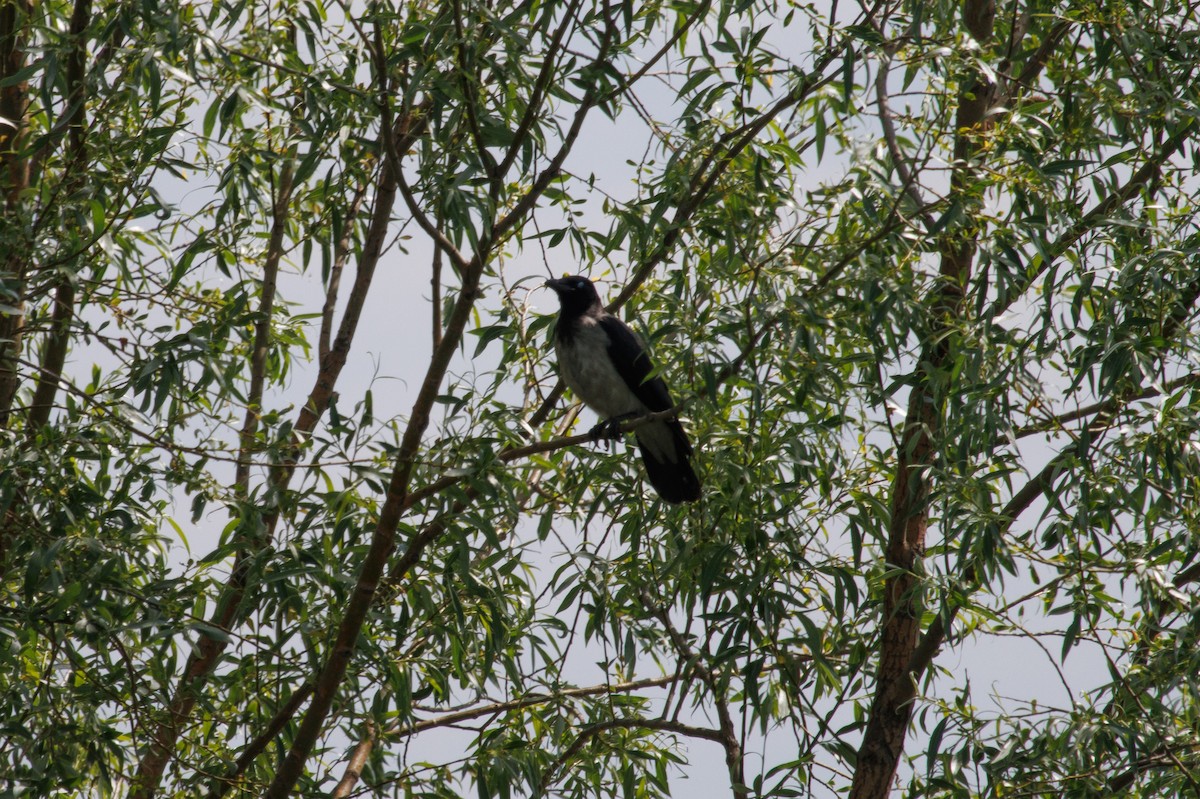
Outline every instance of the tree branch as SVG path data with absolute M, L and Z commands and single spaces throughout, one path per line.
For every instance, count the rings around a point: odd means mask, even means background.
M 294 474 L 298 451 L 323 415 L 332 399 L 337 381 L 347 361 L 378 262 L 384 250 L 399 181 L 399 159 L 386 159 L 381 168 L 380 182 L 375 191 L 375 201 L 367 228 L 355 278 L 338 329 L 326 357 L 320 361 L 318 374 L 306 401 L 300 410 L 289 443 L 290 458 L 272 472 L 271 482 L 281 494 Z M 388 153 L 387 141 L 393 142 L 395 151 L 405 151 L 425 132 L 426 121 L 418 108 L 395 125 L 396 133 L 388 134 L 386 125 L 379 142 Z M 276 511 L 265 520 L 269 535 L 273 534 L 279 516 Z
M 1059 21 L 1053 26 L 1031 58 L 1027 61 L 1020 74 L 1014 81 L 1007 92 L 1000 98 L 1000 104 L 1009 105 L 1017 97 L 1033 88 L 1035 83 L 1048 63 L 1050 57 L 1075 22 L 1064 19 Z
M 488 716 L 494 716 L 513 711 L 566 699 L 621 693 L 629 693 L 646 688 L 666 686 L 679 680 L 676 675 L 659 678 L 650 678 L 614 684 L 607 684 L 559 690 L 552 693 L 531 694 L 518 699 L 447 713 L 435 718 L 398 726 L 388 731 L 388 737 L 409 737 L 428 730 L 445 727 Z
M 321 323 L 318 344 L 318 363 L 324 363 L 329 356 L 333 331 L 333 323 L 340 289 L 341 277 L 350 253 L 350 247 L 356 220 L 364 202 L 369 184 L 369 180 L 362 180 L 355 189 L 342 222 L 342 233 L 335 242 L 334 253 L 322 308 Z
M 480 291 L 480 281 L 492 246 L 533 207 L 567 155 L 581 127 L 586 108 L 590 107 L 586 97 L 556 158 L 504 218 L 492 224 L 489 235 L 480 237 L 479 251 L 461 268 L 461 285 L 440 344 L 436 347 L 416 398 L 398 449 L 396 462 L 370 545 L 335 640 L 315 685 L 313 700 L 306 711 L 289 751 L 265 794 L 270 799 L 284 799 L 298 780 L 330 710 L 387 563 L 396 546 L 396 531 L 407 502 L 410 482 L 420 444 L 443 378 L 458 347 Z M 419 559 L 427 545 L 442 533 L 444 520 L 413 536 L 392 577 L 400 580 Z M 403 192 L 403 177 L 399 172 L 398 151 L 385 140 L 388 167 Z M 418 223 L 428 228 L 429 220 L 418 212 Z M 415 207 L 415 199 L 406 193 L 405 200 Z M 440 231 L 426 229 L 437 240 Z M 454 259 L 457 251 L 446 249 L 447 254 Z M 385 138 L 391 134 L 385 123 Z
M 25 154 L 28 125 L 27 114 L 29 103 L 28 80 L 12 81 L 26 66 L 26 47 L 28 43 L 28 16 L 33 13 L 34 3 L 28 0 L 0 3 L 0 73 L 5 85 L 0 86 L 0 139 L 0 179 L 4 194 L 4 217 L 10 220 L 19 213 L 30 178 L 30 161 Z M 3 270 L 9 277 L 5 293 L 0 296 L 1 301 L 15 310 L 0 314 L 0 428 L 7 427 L 12 406 L 20 384 L 17 360 L 20 355 L 25 317 L 25 299 L 27 272 L 29 267 L 28 254 L 14 246 L 3 257 Z
M 1104 220 L 1138 194 L 1154 178 L 1165 163 L 1178 152 L 1200 129 L 1200 120 L 1193 116 L 1163 144 L 1158 153 L 1148 159 L 1130 178 L 1125 184 L 1102 200 L 1073 224 L 1057 239 L 1045 247 L 1040 261 L 1027 271 L 1021 286 L 1016 290 L 995 300 L 982 316 L 983 320 L 994 320 L 1000 316 L 1042 276 L 1056 259 L 1060 257 L 1085 235 L 1103 224 Z
M 525 142 L 549 86 L 554 76 L 564 36 L 575 19 L 582 0 L 572 0 L 566 9 L 562 21 L 547 44 L 542 66 L 536 79 L 524 112 L 513 133 L 513 139 L 497 169 L 497 175 L 504 176 L 511 168 Z M 499 199 L 493 193 L 493 202 Z
M 50 330 L 42 360 L 43 368 L 37 382 L 26 422 L 26 439 L 32 441 L 38 430 L 48 422 L 57 392 L 59 380 L 69 350 L 74 316 L 77 273 L 83 255 L 76 255 L 73 269 L 67 268 L 60 271 L 56 289 Z M 88 172 L 88 157 L 85 133 L 87 95 L 86 76 L 87 45 L 86 32 L 91 20 L 91 0 L 75 0 L 69 27 L 71 50 L 67 58 L 66 77 L 68 89 L 67 102 L 70 110 L 67 121 L 68 162 L 64 170 L 63 181 L 67 184 L 66 193 L 71 195 L 82 186 Z
M 599 92 L 592 85 L 581 99 L 562 143 L 550 162 L 537 176 L 528 190 L 517 201 L 509 211 L 492 225 L 487 238 L 489 243 L 499 242 L 517 223 L 525 218 L 551 183 L 560 176 L 562 165 L 573 148 L 585 120 L 599 99 Z M 608 55 L 613 35 L 612 25 L 610 21 L 606 26 L 598 52 L 591 65 L 596 68 L 603 66 Z
M 548 766 L 535 795 L 542 796 L 546 794 L 556 774 L 571 758 L 575 757 L 590 740 L 600 734 L 615 729 L 645 729 L 671 733 L 723 743 L 721 732 L 713 730 L 661 719 L 646 719 L 630 718 L 628 719 L 614 719 L 594 724 L 582 729 L 570 746 L 565 750 Z
M 793 89 L 754 119 L 726 133 L 701 161 L 691 179 L 686 197 L 678 206 L 670 224 L 658 246 L 640 263 L 618 295 L 607 307 L 610 312 L 619 308 L 631 298 L 654 270 L 672 251 L 686 227 L 686 223 L 712 192 L 717 182 L 740 153 L 744 151 L 775 118 L 804 101 L 815 91 L 833 80 L 834 74 L 823 73 L 848 47 L 844 42 L 838 49 L 825 52 L 814 66 L 798 80 Z
M 279 734 L 312 692 L 312 683 L 307 681 L 297 688 L 271 719 L 264 731 L 245 746 L 228 774 L 214 781 L 208 793 L 208 799 L 221 799 L 236 783 L 254 761 Z
M 235 475 L 235 489 L 240 499 L 249 496 L 250 473 L 264 390 L 267 358 L 271 344 L 271 330 L 278 279 L 278 270 L 282 258 L 295 172 L 295 162 L 289 159 L 282 168 L 272 210 L 272 223 L 262 277 L 259 304 L 250 361 L 250 377 L 246 400 L 246 412 L 239 439 L 239 458 Z
M 367 735 L 360 740 L 353 750 L 349 759 L 343 776 L 331 794 L 331 799 L 346 799 L 357 784 L 361 776 L 362 771 L 368 760 L 375 746 L 377 737 L 374 724 L 369 722 Z
M 440 344 L 442 337 L 442 283 L 443 251 L 441 247 L 435 246 L 432 259 L 431 270 L 431 332 L 432 348 L 436 349 Z
M 463 271 L 468 268 L 470 261 L 453 243 L 440 228 L 431 221 L 418 202 L 412 190 L 402 172 L 397 172 L 398 187 L 402 198 L 411 217 L 433 242 L 436 249 L 446 254 L 454 265 L 456 271 Z
M 936 222 L 929 210 L 929 205 L 922 196 L 914 174 L 909 168 L 907 161 L 900 148 L 892 115 L 888 105 L 887 81 L 889 73 L 888 61 L 881 61 L 877 73 L 875 84 L 879 120 L 884 134 L 884 139 L 904 192 L 914 204 L 917 214 L 928 231 L 933 230 Z
M 1079 437 L 1061 450 L 1013 496 L 1000 512 L 1001 526 L 999 535 L 1003 536 L 1036 499 L 1048 490 L 1069 462 L 1086 456 L 1095 437 Z M 924 677 L 961 608 L 960 604 L 943 602 L 939 612 L 921 638 L 907 664 L 906 671 L 912 677 L 907 683 L 906 702 L 915 698 L 915 684 Z M 1089 430 L 1105 430 L 1127 404 L 1157 394 L 1157 389 L 1128 392 L 1057 418 L 1062 419 L 1069 415 L 1072 421 L 1091 415 L 1091 419 L 1084 427 Z M 1200 278 L 1169 317 L 1163 331 L 1165 339 L 1169 340 L 1179 333 L 1185 318 L 1178 309 L 1192 305 L 1200 299 Z M 1143 626 L 1145 630 L 1132 656 L 1134 663 L 1142 660 L 1155 636 L 1156 620 L 1147 618 Z M 1200 562 L 1180 572 L 1172 581 L 1177 589 L 1200 578 Z M 1193 374 L 1184 376 L 1166 385 L 1168 391 L 1196 382 L 1200 375 Z M 971 563 L 958 578 L 958 582 L 969 585 L 975 583 L 978 575 Z
M 1170 392 L 1200 383 L 1200 372 L 1194 372 L 1164 383 L 1161 389 L 1152 386 L 1144 389 L 1129 397 L 1111 397 L 1105 400 L 1084 406 L 1071 411 L 1067 411 L 1019 428 L 1011 435 L 1015 439 L 1022 439 L 1036 434 L 1060 431 L 1068 424 L 1083 418 L 1116 411 L 1131 402 L 1160 396 L 1164 392 Z
M 883 799 L 889 795 L 908 732 L 914 686 L 907 666 L 918 646 L 921 614 L 917 563 L 923 555 L 929 519 L 930 471 L 936 461 L 948 389 L 939 383 L 939 375 L 954 358 L 953 329 L 960 314 L 977 251 L 976 232 L 965 225 L 941 234 L 939 278 L 930 298 L 930 331 L 925 334 L 903 426 L 891 490 L 885 561 L 888 573 L 883 590 L 883 614 L 875 692 L 855 765 L 849 799 Z M 993 86 L 985 73 L 977 69 L 962 87 L 957 98 L 950 192 L 968 208 L 973 204 L 970 184 L 977 169 L 973 162 L 981 147 L 982 124 L 991 102 Z M 962 10 L 964 25 L 981 46 L 987 46 L 993 34 L 995 0 L 966 0 Z
M 461 104 L 470 138 L 475 150 L 475 155 L 491 187 L 491 193 L 498 193 L 500 182 L 494 159 L 488 151 L 485 145 L 476 110 L 480 103 L 474 84 L 471 80 L 478 73 L 464 58 L 467 37 L 464 30 L 464 17 L 461 0 L 450 0 L 451 16 L 456 35 L 455 39 L 454 56 L 457 68 L 451 71 L 451 75 L 456 78 L 464 100 Z
M 675 627 L 665 609 L 658 607 L 649 594 L 643 592 L 639 597 L 646 610 L 657 618 L 667 632 L 674 648 L 686 662 L 689 670 L 696 674 L 709 690 L 718 716 L 719 730 L 713 739 L 720 742 L 725 752 L 726 766 L 734 797 L 748 797 L 749 791 L 745 783 L 743 749 L 730 713 L 727 693 L 712 670 L 706 666 Z
M 339 376 L 346 362 L 377 263 L 382 253 L 396 193 L 395 176 L 385 162 L 375 196 L 375 202 L 356 276 L 339 329 L 326 358 L 322 360 L 312 389 L 293 427 L 289 449 L 291 456 L 272 470 L 269 478 L 277 497 L 281 496 L 295 473 L 297 452 L 327 408 Z M 199 634 L 164 717 L 151 733 L 151 743 L 143 757 L 133 781 L 132 799 L 149 799 L 156 790 L 181 728 L 193 709 L 203 685 L 216 667 L 228 644 L 227 640 Z M 216 603 L 216 607 L 208 623 L 217 629 L 229 630 L 253 608 L 242 606 L 248 584 L 250 564 L 259 548 L 244 548 L 236 557 L 230 577 Z M 281 510 L 277 505 L 265 513 L 262 522 L 265 529 L 260 546 L 272 540 Z
M 1145 756 L 1136 761 L 1125 771 L 1115 775 L 1108 781 L 1107 788 L 1110 796 L 1116 796 L 1123 795 L 1136 781 L 1139 776 L 1148 771 L 1181 766 L 1180 762 L 1176 757 L 1172 757 L 1168 749 L 1164 747 L 1156 752 Z
M 1017 491 L 998 515 L 1003 520 L 1000 535 L 1004 534 L 1035 499 L 1049 489 L 1068 462 L 1084 457 L 1093 439 L 1089 437 L 1073 441 L 1050 460 L 1037 475 Z M 944 602 L 939 612 L 914 649 L 906 667 L 906 673 L 912 678 L 904 684 L 903 701 L 910 702 L 916 695 L 915 685 L 930 667 L 960 609 L 961 605 Z M 1158 394 L 1157 390 L 1147 390 L 1109 399 L 1068 414 L 1074 420 L 1089 415 L 1093 416 L 1085 427 L 1090 430 L 1105 429 L 1127 403 Z M 1200 564 L 1195 564 L 1176 576 L 1174 583 L 1179 587 L 1200 578 Z M 961 583 L 970 584 L 976 582 L 977 575 L 972 564 L 958 577 Z M 1171 389 L 1195 382 L 1200 376 L 1188 375 L 1170 384 Z M 1168 326 L 1166 339 L 1176 335 L 1182 319 L 1173 313 L 1174 327 Z M 1144 651 L 1150 636 L 1143 636 L 1138 651 Z M 1189 305 L 1197 300 L 1193 295 L 1185 299 Z
M 911 677 L 906 686 L 905 702 L 915 698 L 915 686 L 930 667 L 961 607 L 957 604 L 943 603 L 939 612 L 914 648 L 904 669 Z M 1068 461 L 1081 456 L 1079 445 L 1073 442 L 1070 446 L 1057 454 L 1013 496 L 1000 512 L 1001 525 L 1000 536 L 1008 531 L 1024 511 L 1040 496 L 1051 487 L 1063 467 Z M 960 582 L 970 584 L 976 581 L 976 573 L 972 563 L 959 578 Z

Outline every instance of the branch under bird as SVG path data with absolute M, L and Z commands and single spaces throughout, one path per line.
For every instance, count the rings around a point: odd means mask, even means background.
M 591 431 L 594 437 L 618 435 L 621 420 L 672 409 L 674 405 L 665 381 L 656 375 L 647 351 L 633 331 L 622 321 L 605 310 L 594 284 L 586 277 L 571 276 L 547 281 L 544 285 L 556 291 L 561 308 L 554 334 L 554 343 L 561 377 L 574 394 L 599 415 L 602 421 Z M 644 423 L 634 431 L 649 480 L 661 497 L 671 503 L 692 502 L 701 498 L 701 485 L 691 463 L 693 449 L 678 419 L 673 417 Z

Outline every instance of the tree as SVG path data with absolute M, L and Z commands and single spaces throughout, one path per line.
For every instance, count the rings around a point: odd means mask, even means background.
M 0 8 L 0 269 L 0 537 L 3 788 L 10 795 L 667 795 L 675 778 L 720 751 L 731 795 L 1171 795 L 1195 795 L 1200 744 L 1195 678 L 1200 393 L 1197 389 L 1199 31 L 1187 3 L 739 3 L 681 2 L 215 3 L 10 0 Z M 706 498 L 685 508 L 659 503 L 624 446 L 593 447 L 546 347 L 554 304 L 537 286 L 562 270 L 601 278 L 612 308 L 639 324 L 671 382 L 698 448 Z M 996 646 L 1064 675 L 1027 698 L 981 697 L 970 677 Z

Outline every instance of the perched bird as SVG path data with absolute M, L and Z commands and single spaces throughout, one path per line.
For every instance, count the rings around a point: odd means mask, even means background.
M 592 431 L 593 436 L 615 435 L 620 420 L 671 409 L 674 404 L 662 377 L 652 376 L 653 367 L 647 352 L 631 329 L 619 319 L 605 311 L 594 284 L 582 275 L 547 280 L 544 285 L 556 291 L 561 307 L 554 334 L 554 343 L 562 379 L 580 399 L 601 417 L 601 422 Z M 671 503 L 696 501 L 702 496 L 700 482 L 691 464 L 692 447 L 679 421 L 672 417 L 643 424 L 634 431 L 649 480 L 662 498 Z

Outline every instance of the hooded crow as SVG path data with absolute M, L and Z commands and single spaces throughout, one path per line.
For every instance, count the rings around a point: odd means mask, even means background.
M 594 284 L 582 275 L 547 280 L 544 285 L 556 291 L 561 307 L 554 334 L 554 344 L 562 379 L 580 399 L 601 417 L 601 423 L 592 430 L 598 438 L 607 427 L 611 434 L 622 419 L 668 410 L 674 407 L 668 388 L 660 376 L 651 376 L 653 365 L 646 350 L 631 329 L 619 319 L 605 311 Z M 702 495 L 700 482 L 691 464 L 692 447 L 678 419 L 672 417 L 643 424 L 634 431 L 649 480 L 661 497 L 669 503 L 695 502 Z

